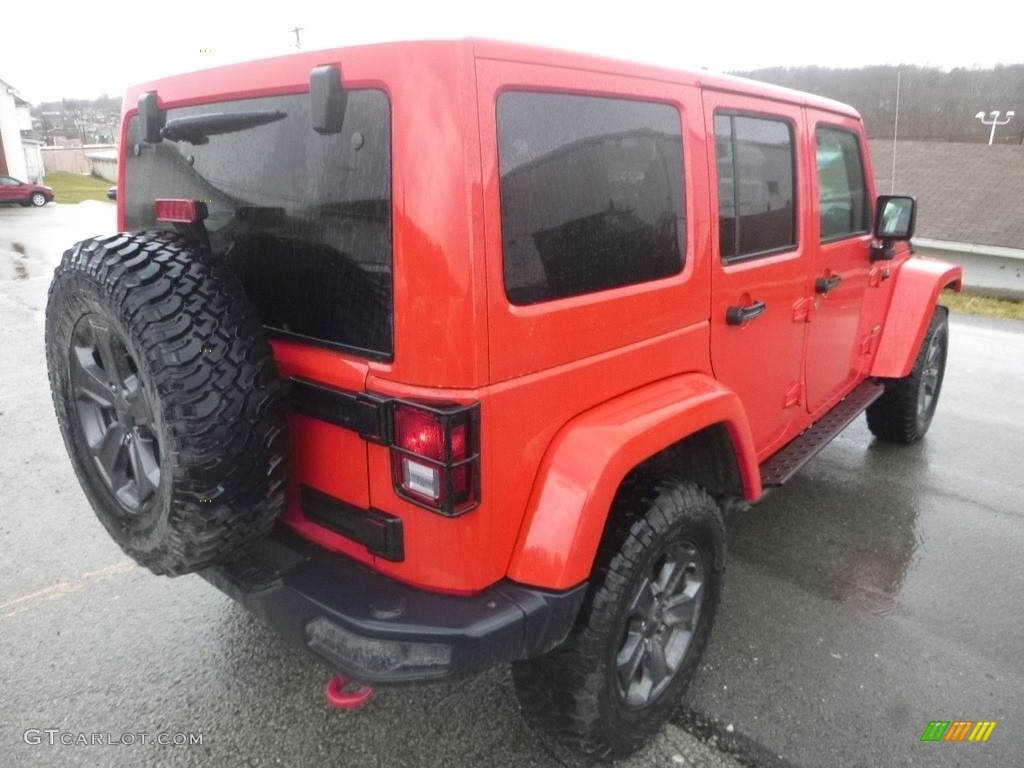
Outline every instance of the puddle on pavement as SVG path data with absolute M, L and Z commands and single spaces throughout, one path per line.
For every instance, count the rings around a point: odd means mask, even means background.
M 8 254 L 5 259 L 10 266 L 10 271 L 3 268 L 3 264 L 0 262 L 0 279 L 5 279 L 2 275 L 6 272 L 6 279 L 25 280 L 30 277 L 27 250 L 25 245 L 19 242 L 11 242 L 8 244 L 2 244 L 2 248 L 0 248 L 0 255 L 2 255 L 2 250 L 6 249 Z
M 912 479 L 915 472 L 926 471 L 926 459 L 912 455 L 916 449 L 902 451 L 899 460 L 905 467 L 904 483 L 882 482 L 870 466 L 876 463 L 890 463 L 898 458 L 889 450 L 870 447 L 853 468 L 831 461 L 807 468 L 790 483 L 748 511 L 732 515 L 728 522 L 730 555 L 769 569 L 772 574 L 831 601 L 855 605 L 865 612 L 880 616 L 888 616 L 898 609 L 900 593 L 921 543 L 918 525 L 920 488 Z
M 15 279 L 28 279 L 29 274 L 26 262 L 27 256 L 25 246 L 16 242 L 12 244 L 12 249 L 19 255 L 18 260 L 15 261 L 13 266 Z

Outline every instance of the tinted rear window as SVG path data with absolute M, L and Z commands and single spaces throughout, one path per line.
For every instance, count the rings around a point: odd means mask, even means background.
M 551 93 L 506 92 L 498 98 L 497 113 L 505 285 L 511 303 L 528 304 L 643 282 L 675 274 L 682 270 L 685 230 L 680 115 L 669 105 L 608 98 Z
M 156 145 L 142 142 L 138 117 L 130 122 L 125 198 L 127 227 L 134 231 L 162 226 L 152 216 L 155 198 L 187 198 L 206 201 L 211 249 L 237 272 L 267 327 L 278 334 L 344 348 L 380 359 L 392 354 L 392 273 L 390 107 L 386 94 L 378 90 L 350 91 L 342 132 L 322 136 L 311 128 L 308 94 L 253 99 L 168 110 L 168 126 L 178 119 L 220 113 L 263 113 L 273 117 L 261 124 L 206 136 L 200 130 L 188 140 L 165 140 Z

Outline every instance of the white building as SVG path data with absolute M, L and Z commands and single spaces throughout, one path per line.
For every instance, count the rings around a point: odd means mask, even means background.
M 32 127 L 30 105 L 18 97 L 18 90 L 0 78 L 0 175 L 8 175 L 23 181 L 38 183 L 43 182 L 43 165 L 39 142 L 23 140 L 21 131 L 30 131 Z

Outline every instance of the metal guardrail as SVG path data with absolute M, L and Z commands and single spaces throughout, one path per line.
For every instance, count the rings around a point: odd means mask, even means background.
M 1024 301 L 1024 249 L 1019 249 L 916 238 L 912 241 L 917 255 L 929 256 L 959 263 L 964 269 L 964 287 L 970 291 L 993 297 Z

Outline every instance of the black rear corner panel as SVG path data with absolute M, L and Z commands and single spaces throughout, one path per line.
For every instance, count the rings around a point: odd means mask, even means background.
M 432 593 L 403 584 L 342 555 L 324 550 L 279 527 L 273 535 L 254 544 L 227 563 L 199 572 L 202 577 L 244 605 L 276 631 L 352 679 L 372 684 L 403 684 L 460 679 L 496 666 L 546 653 L 563 641 L 574 623 L 584 597 L 586 583 L 564 592 L 552 592 L 503 581 L 473 596 Z

